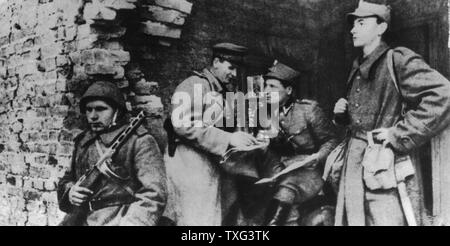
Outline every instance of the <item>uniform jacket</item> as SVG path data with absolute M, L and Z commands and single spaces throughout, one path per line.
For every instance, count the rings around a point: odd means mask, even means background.
M 298 100 L 281 110 L 279 117 L 279 131 L 278 136 L 272 139 L 266 153 L 260 157 L 259 163 L 264 167 L 259 170 L 261 178 L 274 176 L 288 166 L 300 162 L 312 154 L 318 154 L 316 165 L 301 168 L 280 177 L 273 190 L 263 186 L 255 186 L 253 181 L 249 183 L 239 184 L 239 197 L 242 208 L 243 215 L 238 222 L 239 225 L 262 225 L 264 218 L 264 211 L 269 205 L 269 201 L 274 198 L 284 202 L 291 202 L 296 204 L 300 204 L 310 199 L 318 194 L 322 188 L 323 182 L 321 176 L 321 167 L 329 153 L 335 148 L 337 141 L 334 126 L 321 109 L 317 102 L 309 100 Z M 290 192 L 280 192 L 280 188 L 287 188 Z
M 281 138 L 281 144 L 275 144 L 274 148 L 276 149 L 279 154 L 285 157 L 284 159 L 294 158 L 299 155 L 309 155 L 314 153 L 318 153 L 318 163 L 323 165 L 329 153 L 333 150 L 337 143 L 335 131 L 334 127 L 330 121 L 319 106 L 317 102 L 309 100 L 299 100 L 292 104 L 288 107 L 283 109 L 280 113 L 280 126 L 281 130 L 278 138 Z
M 450 121 L 450 82 L 424 62 L 422 58 L 411 50 L 401 47 L 395 48 L 393 53 L 394 65 L 401 95 L 397 91 L 388 69 L 386 55 L 389 48 L 384 42 L 364 60 L 359 59 L 355 60 L 348 82 L 348 109 L 350 121 L 348 128 L 353 135 L 380 128 L 389 128 L 389 140 L 398 155 L 408 153 L 425 143 L 447 126 Z M 348 201 L 345 206 L 350 225 L 364 225 L 364 207 L 362 175 L 362 170 L 360 164 L 367 143 L 363 141 L 350 141 L 346 164 L 340 187 L 336 217 L 337 225 L 342 224 L 344 201 Z M 419 214 L 422 209 L 419 192 L 420 180 L 414 179 L 408 182 L 410 191 L 414 190 L 414 194 L 410 194 L 413 199 L 416 216 L 422 217 Z M 405 113 L 402 117 L 402 100 L 406 103 Z M 420 176 L 420 167 L 415 169 Z
M 200 73 L 196 73 L 182 82 L 176 89 L 172 101 L 172 123 L 180 141 L 172 158 L 165 154 L 166 167 L 169 183 L 169 194 L 168 207 L 166 211 L 166 216 L 174 220 L 177 225 L 201 225 L 208 226 L 221 225 L 222 221 L 221 187 L 222 177 L 219 167 L 219 158 L 225 154 L 229 146 L 231 133 L 225 131 L 216 126 L 221 125 L 220 120 L 224 114 L 223 98 L 222 94 L 224 90 L 219 82 L 207 68 Z M 209 117 L 211 112 L 215 112 L 216 117 Z M 189 101 L 179 101 L 179 97 L 184 98 Z M 216 99 L 210 101 L 208 95 Z M 177 125 L 180 121 L 187 125 Z
M 140 126 L 118 150 L 112 159 L 111 169 L 122 177 L 131 177 L 130 187 L 135 191 L 134 197 L 120 185 L 104 177 L 101 178 L 101 183 L 98 190 L 95 190 L 91 200 L 98 201 L 112 199 L 135 200 L 128 204 L 120 204 L 89 212 L 86 220 L 85 225 L 156 225 L 165 208 L 167 192 L 166 187 L 166 175 L 162 156 L 155 140 L 144 127 Z M 68 194 L 70 189 L 82 175 L 95 165 L 99 157 L 95 142 L 97 138 L 100 144 L 109 147 L 115 138 L 128 126 L 124 125 L 99 136 L 89 131 L 82 132 L 75 140 L 75 147 L 71 165 L 58 185 L 58 197 L 60 209 L 69 214 L 73 211 L 74 207 L 68 200 Z

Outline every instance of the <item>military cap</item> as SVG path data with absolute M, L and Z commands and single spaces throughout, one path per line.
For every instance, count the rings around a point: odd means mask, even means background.
M 301 73 L 297 71 L 288 66 L 277 61 L 276 60 L 271 68 L 269 68 L 269 72 L 264 76 L 266 80 L 267 79 L 272 78 L 277 79 L 283 81 L 291 82 L 292 83 L 300 74 Z
M 347 20 L 351 25 L 356 18 L 373 17 L 378 17 L 387 23 L 390 24 L 391 16 L 391 8 L 390 6 L 385 4 L 368 2 L 363 0 L 360 0 L 359 4 L 355 11 L 351 13 L 347 14 Z
M 111 82 L 103 81 L 99 81 L 92 84 L 86 91 L 81 98 L 80 103 L 80 108 L 81 112 L 85 112 L 86 104 L 92 101 L 96 100 L 100 100 L 104 101 L 111 106 L 126 111 L 126 105 L 124 97 L 117 85 Z
M 245 47 L 230 43 L 218 43 L 212 47 L 214 57 L 219 57 L 233 63 L 242 63 L 244 55 L 246 54 L 248 49 Z

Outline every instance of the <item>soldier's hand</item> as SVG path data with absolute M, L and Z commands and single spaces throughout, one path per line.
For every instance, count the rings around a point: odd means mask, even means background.
M 71 188 L 68 195 L 69 195 L 69 201 L 72 205 L 76 206 L 80 206 L 85 202 L 88 200 L 89 196 L 90 196 L 94 193 L 92 191 L 84 187 L 81 187 L 77 185 L 75 185 L 71 187 Z
M 335 106 L 334 110 L 334 114 L 343 114 L 347 112 L 348 106 L 348 101 L 346 99 L 342 98 L 340 99 L 339 99 Z
M 256 138 L 249 134 L 244 132 L 236 132 L 231 135 L 230 144 L 233 147 L 239 148 L 254 145 L 258 143 L 258 142 Z
M 385 145 L 387 145 L 389 142 L 388 137 L 389 139 L 389 129 L 385 128 L 381 128 L 379 129 L 373 130 L 372 132 L 374 140 L 377 141 L 381 142 Z

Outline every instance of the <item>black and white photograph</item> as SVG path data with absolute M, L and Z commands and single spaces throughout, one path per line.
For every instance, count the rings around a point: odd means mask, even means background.
M 269 241 L 274 239 L 270 228 L 290 226 L 450 226 L 450 12 L 448 0 L 0 0 L 0 226 L 134 226 L 184 228 L 173 236 L 179 240 L 212 243 L 221 240 Z M 216 233 L 198 230 L 206 227 L 215 227 Z

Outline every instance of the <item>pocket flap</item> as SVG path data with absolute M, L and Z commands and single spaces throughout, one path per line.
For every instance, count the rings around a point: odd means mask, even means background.
M 384 146 L 379 144 L 375 144 L 367 147 L 365 151 L 362 163 L 363 166 L 366 171 L 372 173 L 376 173 L 382 171 L 387 170 L 393 166 L 394 162 L 394 155 L 393 151 L 389 148 L 384 147 Z

